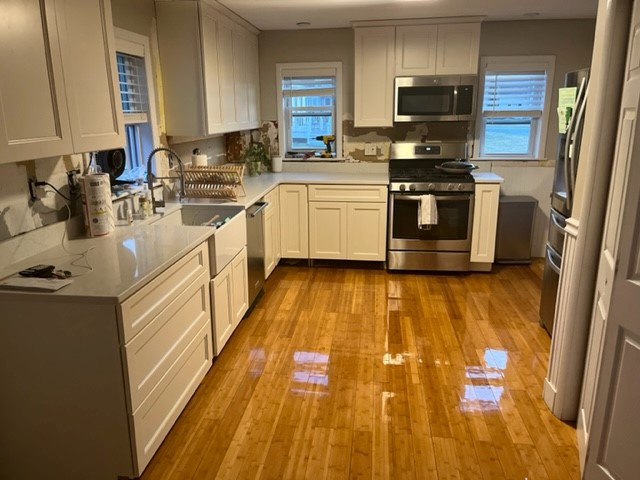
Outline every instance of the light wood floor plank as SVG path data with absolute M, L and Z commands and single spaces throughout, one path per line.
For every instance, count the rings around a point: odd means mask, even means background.
M 143 479 L 390 479 L 534 480 L 579 479 L 575 428 L 554 418 L 542 400 L 542 388 L 551 340 L 537 323 L 542 261 L 530 265 L 496 266 L 490 274 L 433 274 L 391 273 L 365 265 L 361 268 L 327 265 L 278 267 L 266 283 L 264 296 L 232 336 L 143 475 Z

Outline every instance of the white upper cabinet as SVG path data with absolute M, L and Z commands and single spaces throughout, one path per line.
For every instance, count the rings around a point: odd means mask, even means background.
M 159 49 L 163 84 L 167 134 L 174 136 L 203 136 L 259 127 L 258 105 L 259 101 L 257 34 L 212 7 L 201 2 L 179 2 L 156 0 L 156 11 L 158 26 Z
M 56 6 L 66 90 L 74 152 L 83 152 L 108 149 L 125 146 L 124 124 L 120 99 L 114 44 L 113 25 L 110 0 L 56 0 Z
M 5 163 L 117 147 L 125 144 L 122 115 L 116 88 L 116 76 L 110 1 L 106 0 L 8 0 L 3 2 L 3 13 L 0 17 L 0 141 L 0 163 Z
M 355 29 L 355 56 L 354 75 L 355 79 L 354 98 L 354 127 L 393 126 L 393 84 L 395 65 L 395 27 L 389 27 L 364 27 Z
M 396 50 L 395 56 L 396 60 L 395 73 L 396 76 L 436 75 L 436 64 L 438 25 L 413 25 L 411 26 L 396 27 L 396 42 L 395 46 Z
M 438 37 L 436 61 L 436 74 L 441 75 L 468 74 L 477 74 L 478 70 L 480 31 L 480 23 L 462 23 L 460 24 L 448 24 L 438 25 Z
M 457 23 L 455 24 L 426 25 L 396 26 L 396 65 L 395 76 L 477 74 L 479 54 L 480 23 Z

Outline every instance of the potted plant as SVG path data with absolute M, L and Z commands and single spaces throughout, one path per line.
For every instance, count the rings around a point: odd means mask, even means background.
M 244 159 L 250 176 L 259 175 L 263 169 L 268 169 L 270 165 L 270 159 L 265 146 L 261 143 L 251 143 L 247 148 L 244 155 Z

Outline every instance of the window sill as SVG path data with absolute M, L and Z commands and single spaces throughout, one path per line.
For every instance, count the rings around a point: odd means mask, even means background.
M 504 161 L 509 162 L 545 162 L 549 160 L 545 158 L 529 158 L 507 157 L 473 157 L 469 160 L 473 161 L 486 162 L 500 162 Z

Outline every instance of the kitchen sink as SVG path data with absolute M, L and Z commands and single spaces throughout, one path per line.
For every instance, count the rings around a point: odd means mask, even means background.
M 210 271 L 212 277 L 218 274 L 246 245 L 246 215 L 243 207 L 231 205 L 181 205 L 180 209 L 165 214 L 153 223 L 154 225 L 175 226 L 183 225 L 192 226 L 204 226 L 215 228 L 215 234 L 208 239 Z

